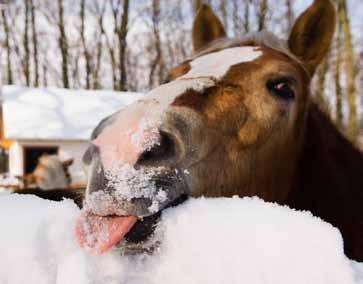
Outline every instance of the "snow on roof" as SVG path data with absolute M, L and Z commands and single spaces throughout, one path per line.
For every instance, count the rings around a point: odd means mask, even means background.
M 14 86 L 4 86 L 2 89 L 4 132 L 6 138 L 16 140 L 88 140 L 94 127 L 105 117 L 122 108 L 140 98 L 143 94 L 127 92 L 120 92 L 100 90 L 73 90 L 57 88 L 33 88 Z

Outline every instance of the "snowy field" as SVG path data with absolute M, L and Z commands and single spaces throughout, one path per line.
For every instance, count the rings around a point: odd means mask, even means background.
M 163 214 L 158 234 L 162 241 L 161 248 L 151 256 L 144 255 L 129 257 L 123 256 L 115 249 L 101 255 L 92 256 L 80 249 L 74 240 L 74 222 L 79 210 L 72 201 L 67 200 L 59 203 L 43 200 L 36 197 L 11 194 L 0 196 L 0 284 L 33 283 L 60 283 L 64 284 L 103 283 L 154 284 L 189 283 L 211 284 L 216 283 L 277 283 L 282 284 L 363 283 L 363 265 L 351 261 L 344 256 L 341 235 L 337 229 L 306 212 L 297 212 L 285 207 L 267 203 L 256 198 L 208 199 L 193 199 L 175 208 L 166 210 Z

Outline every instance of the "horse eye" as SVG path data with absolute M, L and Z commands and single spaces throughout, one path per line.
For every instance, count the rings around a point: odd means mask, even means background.
M 267 88 L 271 94 L 280 98 L 287 101 L 291 100 L 295 98 L 295 94 L 291 86 L 290 80 L 286 78 L 280 78 L 282 79 L 272 80 L 267 83 Z

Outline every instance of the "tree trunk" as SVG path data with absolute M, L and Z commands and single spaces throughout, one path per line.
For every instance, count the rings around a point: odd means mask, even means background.
M 123 5 L 123 14 L 122 14 L 120 26 L 118 31 L 119 49 L 119 88 L 117 88 L 121 91 L 125 91 L 127 89 L 126 86 L 126 79 L 127 81 L 126 72 L 126 59 L 125 57 L 127 45 L 126 37 L 127 37 L 128 26 L 129 4 L 129 0 L 124 0 Z
M 260 0 L 259 6 L 258 17 L 258 30 L 260 31 L 265 29 L 266 28 L 265 24 L 266 26 L 265 20 L 266 22 L 266 16 L 268 9 L 268 5 L 267 0 Z
M 47 65 L 45 64 L 43 64 L 43 73 L 42 71 L 43 75 L 43 86 L 46 87 L 48 86 L 48 80 L 47 75 L 48 77 L 48 72 Z
M 3 23 L 4 32 L 5 36 L 5 46 L 6 50 L 7 70 L 7 84 L 13 84 L 12 68 L 11 57 L 10 37 L 10 34 L 8 22 L 5 9 L 2 9 L 1 11 Z
M 149 87 L 151 88 L 160 83 L 163 79 L 163 74 L 164 70 L 162 50 L 161 48 L 160 29 L 159 25 L 160 17 L 160 4 L 158 0 L 153 0 L 152 3 L 152 19 L 154 39 L 154 48 L 156 53 L 154 58 L 151 63 L 149 78 Z M 155 73 L 158 68 L 158 80 L 156 80 L 155 75 Z
M 220 12 L 221 10 L 223 24 L 226 31 L 228 31 L 228 17 L 227 13 L 226 0 L 220 0 L 219 6 Z
M 114 48 L 114 45 L 112 44 L 110 39 L 104 28 L 103 21 L 103 16 L 100 16 L 98 20 L 98 23 L 101 34 L 105 39 L 107 49 L 109 54 L 111 65 L 112 85 L 113 90 L 117 90 L 118 88 L 117 83 L 116 64 L 116 60 Z M 114 34 L 117 30 L 117 16 L 118 10 L 117 6 L 114 6 L 114 4 L 111 0 L 112 15 L 113 13 L 114 23 L 114 30 L 113 28 Z M 102 6 L 101 10 L 102 15 L 104 15 L 103 14 L 105 10 L 105 6 Z
M 287 26 L 287 32 L 288 34 L 291 30 L 294 23 L 294 14 L 292 5 L 292 1 L 290 0 L 285 0 L 286 2 L 286 8 Z
M 93 89 L 99 89 L 101 86 L 100 78 L 99 77 L 101 66 L 102 57 L 104 45 L 103 44 L 103 38 L 106 36 L 106 40 L 108 40 L 104 30 L 103 27 L 103 21 L 107 2 L 102 0 L 102 4 L 95 0 L 95 3 L 99 3 L 95 6 L 95 10 L 94 12 L 97 19 L 98 26 L 99 30 L 99 33 L 97 38 L 96 57 L 95 63 L 93 67 L 92 80 L 93 81 L 92 86 Z M 106 44 L 107 46 L 107 41 Z
M 339 20 L 342 26 L 342 30 L 344 37 L 344 56 L 345 54 L 344 63 L 346 86 L 346 90 L 349 110 L 348 121 L 347 136 L 353 141 L 355 141 L 358 135 L 357 117 L 356 100 L 355 77 L 355 71 L 354 54 L 352 42 L 352 38 L 347 8 L 346 0 L 339 0 L 338 5 L 338 10 Z
M 35 17 L 36 19 L 35 11 L 34 0 L 30 0 L 30 4 L 31 22 L 32 34 L 33 54 L 34 73 L 34 86 L 37 87 L 39 86 L 39 69 L 38 50 L 38 42 L 37 35 Z
M 192 0 L 192 4 L 193 10 L 194 15 L 196 15 L 196 13 L 197 13 L 199 9 L 202 4 L 202 0 Z
M 23 67 L 23 71 L 25 78 L 26 82 L 26 86 L 30 86 L 30 58 L 29 37 L 29 17 L 30 5 L 29 0 L 25 0 L 24 21 L 24 34 L 23 38 L 24 52 Z
M 58 21 L 57 23 L 59 31 L 59 37 L 58 41 L 62 59 L 61 67 L 62 73 L 62 77 L 63 87 L 66 88 L 70 88 L 69 84 L 68 65 L 68 41 L 65 29 L 64 13 L 63 0 L 58 0 Z
M 318 103 L 321 107 L 326 113 L 329 113 L 329 106 L 324 96 L 325 85 L 326 79 L 326 75 L 328 71 L 329 67 L 329 61 L 330 53 L 328 53 L 323 60 L 322 64 L 319 67 L 317 72 L 316 93 L 316 98 Z
M 91 56 L 89 53 L 87 46 L 85 35 L 85 0 L 81 0 L 80 5 L 80 20 L 81 24 L 80 29 L 80 36 L 83 50 L 83 54 L 85 62 L 85 73 L 86 85 L 86 89 L 90 89 L 91 84 L 90 80 L 91 72 Z
M 337 31 L 335 52 L 336 52 L 335 62 L 334 73 L 335 86 L 336 98 L 336 124 L 341 131 L 343 131 L 343 120 L 342 101 L 342 89 L 340 81 L 341 79 L 340 75 L 341 73 L 341 63 L 342 59 L 341 52 L 342 30 L 340 21 L 338 21 L 338 27 Z
M 244 25 L 244 30 L 247 34 L 250 30 L 250 0 L 247 0 L 245 3 L 244 20 L 243 27 Z
M 242 30 L 240 17 L 239 12 L 239 0 L 233 0 L 232 5 L 232 19 L 234 36 L 237 37 L 241 34 L 241 30 Z
M 92 75 L 93 80 L 93 84 L 92 88 L 95 89 L 99 89 L 101 86 L 99 79 L 99 73 L 101 65 L 102 53 L 102 43 L 101 38 L 97 44 L 96 53 L 96 63 L 93 72 L 93 77 Z

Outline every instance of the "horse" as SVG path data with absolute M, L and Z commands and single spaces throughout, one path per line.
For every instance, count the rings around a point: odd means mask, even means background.
M 21 194 L 28 194 L 35 195 L 41 198 L 56 201 L 60 201 L 66 198 L 73 200 L 80 209 L 83 203 L 83 199 L 84 189 L 69 189 L 71 182 L 71 176 L 68 168 L 73 164 L 73 158 L 62 161 L 57 155 L 52 155 L 44 154 L 39 157 L 38 162 L 34 170 L 30 173 L 24 176 L 21 180 L 24 184 L 23 188 L 14 190 L 14 193 Z
M 58 188 L 68 188 L 71 183 L 71 176 L 69 172 L 69 168 L 73 163 L 74 160 L 71 158 L 63 161 L 56 155 L 42 154 L 38 159 L 37 165 L 33 171 L 25 176 L 23 180 L 26 187 L 38 187 L 43 190 L 50 190 Z
M 257 196 L 269 202 L 274 202 L 302 210 L 307 210 L 338 228 L 344 240 L 344 249 L 347 257 L 363 262 L 363 154 L 341 134 L 333 123 L 314 101 L 310 89 L 312 78 L 319 64 L 327 53 L 332 41 L 336 22 L 335 8 L 330 0 L 314 0 L 312 4 L 298 17 L 287 40 L 282 40 L 267 31 L 256 32 L 232 39 L 228 38 L 221 22 L 208 5 L 202 5 L 194 20 L 192 31 L 194 55 L 171 70 L 166 82 L 126 109 L 117 112 L 103 120 L 95 129 L 92 136 L 92 144 L 85 153 L 83 160 L 88 176 L 88 184 L 85 196 L 85 210 L 77 219 L 76 232 L 80 245 L 99 253 L 107 250 L 116 244 L 126 246 L 143 245 L 148 242 L 162 210 L 179 204 L 189 197 L 208 197 Z M 91 244 L 87 243 L 84 226 L 91 229 L 94 222 L 107 224 L 117 230 L 108 232 L 111 240 L 98 240 Z M 99 233 L 94 229 L 96 240 Z

